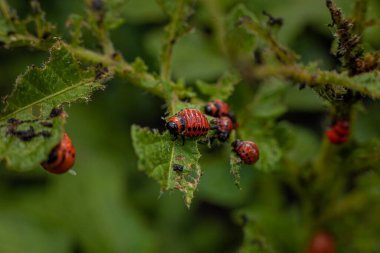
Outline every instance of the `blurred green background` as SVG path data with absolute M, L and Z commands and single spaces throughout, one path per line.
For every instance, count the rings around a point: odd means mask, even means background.
M 105 92 L 96 92 L 89 104 L 74 104 L 67 108 L 68 117 L 67 130 L 77 150 L 76 176 L 66 175 L 58 176 L 49 174 L 40 168 L 30 172 L 20 174 L 0 168 L 0 253 L 89 252 L 236 252 L 243 240 L 243 233 L 237 211 L 255 203 L 268 204 L 264 207 L 271 210 L 273 202 L 269 201 L 279 191 L 270 178 L 276 175 L 258 173 L 248 166 L 242 168 L 242 192 L 236 188 L 229 173 L 229 147 L 222 147 L 215 150 L 202 150 L 201 165 L 205 172 L 190 209 L 185 208 L 180 192 L 160 194 L 158 184 L 137 170 L 137 160 L 131 145 L 130 130 L 131 124 L 137 124 L 162 130 L 165 107 L 162 101 L 132 86 L 126 81 L 116 78 L 108 83 Z M 329 53 L 332 36 L 327 25 L 331 22 L 323 0 L 263 0 L 237 1 L 217 0 L 222 12 L 227 13 L 236 3 L 244 3 L 264 21 L 263 10 L 284 19 L 284 25 L 279 33 L 280 40 L 298 53 L 304 62 L 318 61 L 323 68 L 330 69 L 337 65 Z M 199 1 L 194 17 L 189 21 L 197 28 L 179 41 L 174 50 L 173 74 L 175 78 L 184 78 L 189 86 L 197 80 L 214 81 L 230 67 L 218 48 L 212 25 L 212 16 L 206 6 L 208 1 Z M 125 9 L 126 23 L 110 33 L 115 46 L 130 62 L 139 55 L 153 71 L 159 70 L 158 57 L 164 25 L 168 21 L 154 0 L 130 0 Z M 289 87 L 286 102 L 290 109 L 283 119 L 306 128 L 310 140 L 296 144 L 305 149 L 305 155 L 311 157 L 317 152 L 317 145 L 326 123 L 326 109 L 321 100 L 309 89 L 300 91 L 295 87 Z M 40 65 L 47 57 L 47 53 L 21 48 L 6 50 L 0 48 L 0 96 L 8 95 L 17 76 L 25 71 L 27 66 L 33 64 Z M 70 13 L 84 14 L 84 4 L 80 1 L 70 0 L 62 1 L 40 0 L 50 22 L 56 23 L 63 37 L 68 38 L 65 22 Z M 365 110 L 360 113 L 357 125 L 353 127 L 355 138 L 361 142 L 379 136 L 380 117 L 370 117 L 380 108 L 377 103 L 369 101 Z M 278 230 L 279 238 L 297 218 L 296 214 L 284 211 L 283 216 L 268 212 L 268 217 L 261 217 L 269 229 Z M 252 98 L 251 88 L 243 85 L 238 87 L 229 102 L 236 111 Z M 379 49 L 380 37 L 376 35 L 378 28 L 371 28 L 365 35 L 365 47 Z M 11 4 L 23 18 L 29 11 L 28 0 L 11 0 Z M 380 1 L 371 1 L 369 16 L 376 17 L 380 12 Z M 336 1 L 347 13 L 351 10 L 352 1 Z M 294 252 L 300 249 L 288 244 L 281 252 Z M 96 41 L 87 42 L 87 46 L 96 49 Z M 284 216 L 288 221 L 277 221 Z M 302 235 L 293 240 L 303 240 Z M 310 149 L 308 143 L 315 143 Z

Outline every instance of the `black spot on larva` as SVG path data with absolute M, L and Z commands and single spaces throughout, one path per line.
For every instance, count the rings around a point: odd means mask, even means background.
M 188 127 L 188 131 L 191 132 L 191 127 Z
M 49 128 L 53 127 L 53 124 L 50 122 L 40 122 L 41 125 L 45 127 L 49 127 Z
M 47 163 L 50 164 L 55 162 L 58 158 L 57 149 L 55 148 L 50 152 Z
M 192 131 L 196 131 L 196 127 L 194 125 L 192 129 L 194 130 Z
M 44 137 L 44 138 L 48 138 L 51 137 L 51 133 L 47 131 L 40 131 L 42 132 L 38 133 L 40 135 Z

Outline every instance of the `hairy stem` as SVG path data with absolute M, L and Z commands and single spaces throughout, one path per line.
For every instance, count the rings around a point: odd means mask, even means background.
M 374 98 L 380 98 L 380 90 L 370 89 L 366 86 L 362 85 L 343 73 L 338 73 L 334 71 L 308 70 L 299 65 L 288 65 L 274 66 L 264 65 L 262 66 L 258 66 L 253 69 L 252 72 L 255 77 L 261 79 L 265 79 L 273 76 L 278 77 L 286 78 L 312 87 L 329 85 L 338 86 L 351 89 Z
M 115 52 L 114 47 L 112 41 L 111 41 L 109 36 L 109 32 L 104 29 L 105 28 L 101 28 L 100 27 L 98 36 L 104 52 L 106 55 L 111 56 Z
M 179 0 L 177 4 L 177 8 L 174 14 L 171 18 L 171 22 L 166 28 L 166 35 L 164 44 L 161 53 L 161 78 L 166 81 L 170 80 L 171 73 L 172 57 L 173 48 L 175 43 L 179 36 L 178 31 L 178 27 L 183 21 L 185 14 L 185 0 Z
M 83 61 L 90 62 L 94 64 L 100 64 L 111 69 L 118 75 L 126 79 L 136 86 L 141 88 L 145 90 L 150 93 L 162 98 L 165 98 L 163 89 L 161 85 L 158 85 L 157 79 L 152 75 L 146 72 L 142 73 L 140 72 L 130 64 L 123 59 L 121 57 L 117 59 L 113 59 L 112 56 L 101 54 L 85 48 L 83 47 L 75 47 L 69 44 L 62 42 L 73 54 L 76 59 Z M 14 34 L 11 38 L 12 41 L 17 42 L 22 46 L 26 46 L 38 49 L 42 51 L 48 51 L 52 45 L 50 44 L 43 43 L 37 38 L 31 35 Z M 157 85 L 152 86 L 144 85 L 144 83 L 152 83 L 157 82 Z
M 262 39 L 266 42 L 275 54 L 280 61 L 285 64 L 293 64 L 297 61 L 297 56 L 291 51 L 285 47 L 279 44 L 276 39 L 274 39 L 272 35 L 264 28 L 257 22 L 252 20 L 250 17 L 246 16 L 241 18 L 240 22 L 242 26 L 246 28 L 246 29 Z
M 104 54 L 111 56 L 115 51 L 114 48 L 112 41 L 110 40 L 109 33 L 105 26 L 104 20 L 105 12 L 105 8 L 104 3 L 103 1 L 95 0 L 86 0 L 87 10 L 87 17 L 89 24 L 90 22 L 90 27 L 94 34 L 98 39 L 101 46 L 103 50 Z
M 152 87 L 144 85 L 144 82 L 157 82 L 154 76 L 148 73 L 139 73 L 133 66 L 128 63 L 123 59 L 116 60 L 107 55 L 100 54 L 82 47 L 72 47 L 68 44 L 65 44 L 74 55 L 77 59 L 98 64 L 101 64 L 106 67 L 112 68 L 116 74 L 129 80 L 132 84 L 145 90 L 159 97 L 164 98 L 164 91 L 160 85 L 152 86 Z

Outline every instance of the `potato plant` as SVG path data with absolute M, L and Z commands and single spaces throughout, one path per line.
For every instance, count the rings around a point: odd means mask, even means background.
M 43 1 L 30 0 L 28 7 L 5 0 L 0 0 L 0 41 L 2 50 L 11 56 L 24 49 L 43 53 L 44 62 L 30 65 L 17 77 L 12 89 L 4 89 L 0 110 L 0 158 L 5 174 L 27 173 L 42 173 L 42 164 L 61 140 L 71 112 L 84 101 L 90 109 L 100 95 L 117 85 L 131 85 L 145 94 L 146 108 L 130 108 L 128 117 L 135 112 L 150 118 L 161 119 L 158 124 L 131 122 L 121 127 L 131 134 L 124 139 L 114 134 L 122 121 L 113 112 L 109 124 L 116 128 L 103 135 L 127 149 L 129 158 L 137 157 L 137 163 L 129 169 L 139 170 L 158 183 L 160 196 L 169 192 L 180 192 L 189 213 L 193 208 L 192 203 L 203 190 L 216 199 L 221 198 L 221 205 L 231 206 L 230 217 L 243 233 L 232 252 L 378 252 L 380 248 L 378 237 L 380 226 L 376 214 L 379 210 L 379 186 L 380 144 L 378 132 L 366 130 L 376 128 L 378 100 L 380 96 L 379 55 L 367 31 L 378 28 L 379 20 L 368 16 L 374 1 L 362 0 L 352 1 L 351 11 L 347 8 L 341 9 L 335 1 L 327 0 L 312 6 L 316 12 L 328 14 L 317 20 L 330 35 L 328 50 L 310 60 L 305 60 L 303 56 L 322 51 L 306 45 L 308 53 L 304 53 L 302 48 L 293 48 L 281 40 L 281 35 L 292 15 L 283 20 L 281 9 L 272 10 L 268 3 L 263 12 L 257 12 L 255 1 L 177 0 L 142 1 L 140 5 L 136 1 L 108 0 L 86 0 L 75 3 L 80 9 L 66 15 L 65 24 L 57 24 L 49 20 L 49 7 L 45 11 Z M 207 137 L 174 140 L 165 127 L 165 120 L 183 109 L 192 108 L 203 111 L 206 103 L 217 99 L 227 102 L 236 116 L 237 125 L 226 142 L 208 139 L 216 132 L 211 129 Z M 100 235 L 77 235 L 81 252 L 157 252 L 155 246 L 145 245 L 141 235 L 132 246 L 122 240 L 124 228 L 116 226 L 110 235 L 114 240 L 105 240 L 100 248 L 91 238 L 104 238 Z M 128 22 L 154 23 L 159 28 L 143 39 L 154 57 L 117 46 L 113 38 L 132 41 L 137 38 L 128 37 Z M 252 165 L 244 165 L 230 145 L 237 139 L 254 141 L 258 147 L 261 157 Z M 134 95 L 125 92 L 118 103 L 111 104 L 110 110 L 121 111 L 123 107 L 133 107 Z M 206 176 L 209 172 L 215 177 L 227 170 L 231 178 L 213 190 L 213 179 Z M 66 233 L 80 233 L 83 224 L 75 222 L 63 222 Z M 115 206 L 121 208 L 122 183 L 115 177 Z M 234 190 L 244 201 L 232 205 L 223 196 Z M 71 237 L 63 236 L 60 242 L 62 252 L 71 252 Z M 318 119 L 306 110 L 310 102 L 318 111 Z M 0 243 L 1 252 L 23 252 L 22 246 L 14 251 Z M 85 185 L 86 179 L 79 164 L 74 169 Z M 156 98 L 164 105 L 158 110 L 148 101 Z M 44 248 L 29 248 L 34 252 L 50 252 L 49 244 Z M 77 151 L 76 159 L 80 165 L 87 155 Z M 299 27 L 304 26 L 295 7 L 294 14 Z M 104 220 L 113 219 L 112 211 L 104 211 Z M 219 252 L 228 249 L 204 248 L 203 252 Z M 114 216 L 123 221 L 126 212 L 120 211 Z M 51 112 L 58 109 L 66 111 L 53 118 Z M 211 172 L 203 166 L 223 166 Z M 54 210 L 55 205 L 46 200 L 47 210 Z M 298 109 L 305 109 L 306 113 L 294 113 L 295 102 Z M 58 215 L 47 223 L 60 224 Z M 44 211 L 38 208 L 30 212 L 43 215 Z M 153 245 L 160 240 L 149 234 Z M 102 151 L 110 147 L 99 147 L 98 156 L 102 156 Z M 207 119 L 212 124 L 217 118 L 208 115 Z M 311 120 L 312 124 L 303 124 L 303 118 Z M 113 220 L 109 224 L 129 224 Z M 313 46 L 324 39 L 316 37 Z M 89 129 L 98 127 L 82 122 Z M 104 187 L 113 187 L 112 179 Z M 17 7 L 23 6 L 20 15 Z M 236 185 L 234 189 L 225 184 Z M 97 224 L 102 229 L 106 224 Z M 63 180 L 77 180 L 69 177 Z

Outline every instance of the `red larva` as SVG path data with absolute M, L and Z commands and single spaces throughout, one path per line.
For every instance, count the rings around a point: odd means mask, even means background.
M 205 107 L 205 112 L 206 114 L 214 117 L 229 116 L 230 112 L 230 109 L 228 104 L 220 100 L 213 100 L 215 101 L 208 102 L 206 106 Z
M 41 164 L 44 168 L 46 170 L 52 173 L 57 174 L 61 174 L 66 172 L 74 165 L 75 161 L 75 150 L 73 146 L 72 142 L 67 133 L 64 133 L 63 137 L 58 145 L 53 148 L 49 155 L 48 160 L 44 162 Z
M 205 136 L 208 132 L 210 128 L 209 122 L 206 117 L 200 110 L 187 108 L 180 111 L 173 116 L 167 119 L 166 127 L 173 136 L 173 140 L 176 140 L 179 134 L 184 141 L 184 137 L 194 137 Z
M 228 139 L 231 132 L 234 128 L 234 125 L 232 121 L 229 117 L 223 116 L 214 121 L 215 126 L 212 126 L 212 128 L 217 130 L 216 133 L 216 137 L 219 141 L 224 142 Z
M 313 236 L 308 246 L 308 253 L 334 253 L 336 252 L 335 247 L 335 241 L 333 237 L 328 233 L 323 231 L 320 231 L 313 235 Z
M 254 164 L 259 158 L 259 150 L 257 146 L 254 142 L 250 141 L 247 141 L 235 140 L 232 144 L 233 149 L 240 158 L 244 164 Z
M 330 142 L 334 144 L 339 144 L 346 143 L 348 140 L 350 132 L 349 129 L 349 121 L 344 119 L 340 119 L 342 120 L 337 120 L 333 126 L 328 130 L 326 131 L 326 135 Z

